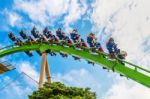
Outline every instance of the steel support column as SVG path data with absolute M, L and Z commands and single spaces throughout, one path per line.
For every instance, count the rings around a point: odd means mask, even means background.
M 39 88 L 43 87 L 44 81 L 44 73 L 46 75 L 47 81 L 51 83 L 51 79 L 50 74 L 49 67 L 47 59 L 47 53 L 43 53 L 42 56 L 42 60 L 41 69 L 39 81 Z

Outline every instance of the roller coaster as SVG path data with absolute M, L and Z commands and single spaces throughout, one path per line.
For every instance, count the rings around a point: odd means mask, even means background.
M 75 60 L 82 59 L 84 59 L 88 61 L 88 63 L 101 65 L 103 69 L 113 70 L 111 71 L 119 73 L 122 76 L 126 77 L 135 81 L 145 86 L 150 88 L 150 71 L 139 66 L 133 64 L 129 62 L 123 60 L 117 57 L 113 57 L 113 60 L 110 54 L 103 52 L 100 51 L 86 46 L 82 46 L 71 42 L 69 39 L 65 40 L 58 40 L 55 35 L 50 35 L 46 34 L 47 29 L 46 28 L 44 32 L 43 30 L 44 37 L 43 34 L 39 40 L 39 37 L 38 36 L 40 35 L 38 31 L 37 32 L 35 28 L 33 28 L 31 32 L 31 34 L 35 37 L 33 38 L 32 36 L 28 36 L 22 31 L 20 31 L 20 34 L 25 41 L 23 41 L 17 38 L 11 33 L 9 36 L 11 39 L 11 40 L 15 42 L 14 44 L 0 49 L 0 58 L 10 55 L 15 53 L 24 52 L 30 57 L 33 55 L 32 52 L 32 51 L 36 51 L 41 57 L 42 55 L 42 61 L 40 77 L 39 83 L 39 87 L 42 87 L 44 74 L 46 72 L 47 79 L 50 83 L 51 82 L 49 68 L 47 58 L 46 58 L 49 53 L 51 56 L 55 56 L 58 52 L 59 53 L 64 57 L 66 57 L 69 55 L 73 56 Z M 47 40 L 48 37 L 54 38 L 53 39 L 49 39 Z M 123 62 L 124 64 L 121 63 Z M 45 35 L 44 33 L 45 31 Z

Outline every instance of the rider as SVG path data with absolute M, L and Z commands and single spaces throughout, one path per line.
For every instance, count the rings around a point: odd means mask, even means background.
M 46 35 L 47 35 L 48 30 L 49 32 L 48 27 L 45 27 L 44 31 L 43 29 L 43 34 Z
M 75 40 L 77 46 L 79 46 L 77 47 L 81 46 L 81 38 L 79 34 L 76 38 L 76 42 Z
M 16 38 L 16 43 L 17 45 L 21 45 L 23 42 L 20 40 L 22 39 Z
M 88 47 L 87 46 L 87 44 L 83 41 L 85 40 L 81 38 L 79 34 L 77 37 L 77 38 L 76 42 L 78 46 Z
M 96 41 L 95 46 L 98 50 L 98 51 L 103 52 L 104 52 L 104 51 L 100 43 L 98 41 L 97 43 Z
M 46 37 L 48 38 L 52 38 L 53 36 L 52 32 L 51 31 L 47 31 Z
M 127 52 L 121 50 L 118 54 L 119 55 L 117 55 L 119 59 L 124 60 L 126 58 L 127 54 Z M 124 62 L 123 61 L 119 62 L 124 65 Z
M 64 37 L 65 37 L 66 40 L 68 38 L 66 37 L 65 36 L 66 36 L 64 32 L 62 32 L 61 28 L 58 28 L 57 32 L 56 30 L 56 34 L 59 39 L 60 40 L 64 40 Z M 60 52 L 60 55 L 63 57 L 67 57 L 68 55 Z
M 57 28 L 59 29 L 56 31 L 56 36 L 61 40 L 63 40 L 63 36 L 61 28 Z
M 87 45 L 77 32 L 77 29 L 74 29 L 70 34 L 71 38 L 75 44 L 76 42 L 78 46 L 82 46 L 87 47 Z
M 15 42 L 16 45 L 20 45 L 24 43 L 22 42 L 21 39 L 15 37 L 15 36 L 11 31 L 8 35 L 11 40 Z
M 98 41 L 97 43 L 97 38 L 95 36 L 93 42 L 96 49 L 98 49 L 98 51 L 103 52 L 104 52 L 104 51 L 100 43 Z
M 27 39 L 28 37 L 24 32 L 22 29 L 20 32 L 19 32 L 21 36 L 23 39 Z
M 43 33 L 47 39 L 48 37 L 49 39 L 49 37 L 51 33 L 52 32 L 48 30 L 48 27 L 45 27 L 44 31 L 43 29 Z
M 88 43 L 90 47 L 94 47 L 94 43 L 95 35 L 94 33 L 90 33 L 87 37 L 87 43 Z
M 34 42 L 35 40 L 30 36 L 27 37 L 28 42 Z
M 106 46 L 109 52 L 109 54 L 119 58 L 119 59 L 124 60 L 126 58 L 127 54 L 126 52 L 121 50 L 118 48 L 117 49 L 117 44 L 114 43 L 114 39 L 112 38 L 110 38 L 106 44 Z M 122 64 L 124 65 L 124 63 L 122 60 L 121 63 Z
M 76 32 L 78 32 L 77 29 L 73 29 L 73 30 L 70 34 L 70 36 L 74 44 L 75 43 L 76 44 L 77 43 L 81 40 L 78 39 L 80 39 L 80 35 Z M 76 60 L 80 60 L 81 59 L 75 56 L 72 57 Z
M 43 36 L 45 35 L 40 35 L 39 40 L 42 41 L 47 41 L 47 39 Z
M 77 32 L 77 29 L 74 29 L 70 34 L 71 38 L 75 44 L 76 42 L 77 44 L 77 40 L 79 36 Z
M 81 40 L 82 46 L 87 47 L 88 47 L 84 40 L 84 39 L 81 38 Z
M 65 41 L 67 41 L 67 43 L 72 44 L 72 42 L 68 36 L 63 32 L 62 34 L 64 42 Z
M 40 36 L 39 30 L 38 32 L 36 28 L 37 27 L 33 27 L 32 31 L 31 29 L 31 33 L 35 38 L 39 38 Z
M 16 43 L 14 44 L 18 45 L 22 45 L 23 43 L 23 41 L 21 39 L 17 38 L 16 39 Z M 30 57 L 34 56 L 33 55 L 31 51 L 23 51 Z
M 45 35 L 49 41 L 53 41 L 58 42 L 59 41 L 57 37 L 53 34 L 52 33 L 49 29 Z
M 16 41 L 16 37 L 15 36 L 11 31 L 8 35 L 8 36 L 12 41 Z
M 54 41 L 54 36 L 50 30 L 47 29 L 49 28 L 45 28 L 43 31 L 43 33 L 48 40 L 49 38 L 49 41 Z
M 87 37 L 87 41 L 90 46 L 90 47 L 98 49 L 98 51 L 103 52 L 104 52 L 104 51 L 100 43 L 96 41 L 98 40 L 97 39 L 93 33 L 90 33 Z
M 106 44 L 106 46 L 109 52 L 109 54 L 114 55 L 115 55 L 115 51 L 117 51 L 117 49 L 118 49 L 116 44 L 115 43 L 113 38 L 111 37 Z

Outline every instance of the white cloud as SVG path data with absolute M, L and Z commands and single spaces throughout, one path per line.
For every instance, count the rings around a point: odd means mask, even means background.
M 98 27 L 101 26 L 105 25 L 109 23 L 111 16 L 112 18 L 114 14 L 117 14 L 120 9 L 129 1 L 131 0 L 122 1 L 120 0 L 96 0 L 93 5 L 94 9 L 93 10 L 92 18 L 94 19 L 91 19 L 95 22 Z
M 20 99 L 27 99 L 28 95 L 32 93 L 33 91 L 37 89 L 38 85 L 38 83 L 34 81 L 34 80 L 38 81 L 39 75 L 39 73 L 37 72 L 35 67 L 28 62 L 24 61 L 23 62 L 19 62 L 15 65 L 17 65 L 18 69 L 17 69 L 19 74 L 14 77 L 16 78 L 11 78 L 8 76 L 3 76 L 3 77 L 2 81 L 0 81 L 1 82 L 3 83 L 1 88 L 2 88 L 0 92 L 0 94 L 3 98 L 7 99 L 11 97 L 11 99 L 16 99 L 17 96 Z M 23 72 L 25 73 L 22 73 Z M 3 94 L 4 93 L 6 94 Z
M 18 65 L 19 69 L 17 70 L 20 72 L 24 72 L 25 73 L 35 80 L 39 81 L 38 80 L 39 76 L 39 73 L 37 72 L 35 67 L 28 62 L 23 61 L 25 62 L 20 62 Z
M 64 22 L 64 27 L 68 29 L 70 25 L 71 24 L 72 24 L 78 20 L 81 19 L 82 15 L 83 15 L 88 11 L 86 11 L 88 7 L 87 5 L 87 1 L 85 0 L 80 0 L 81 3 L 79 3 L 79 0 L 71 0 L 70 2 L 69 9 L 67 14 L 64 18 L 63 24 Z
M 94 4 L 93 5 L 93 12 L 91 15 L 91 19 L 93 22 L 93 30 L 98 32 L 97 36 L 98 35 L 100 38 L 104 38 L 101 40 L 104 42 L 112 35 L 117 43 L 119 48 L 123 49 L 123 50 L 127 51 L 128 55 L 127 60 L 138 65 L 145 67 L 150 68 L 149 62 L 150 56 L 149 51 L 149 47 L 150 27 L 150 23 L 149 19 L 150 15 L 149 7 L 150 1 L 148 0 L 124 0 L 126 1 L 118 0 L 96 0 Z M 150 90 L 147 88 L 139 84 L 136 84 L 132 82 L 123 80 L 116 80 L 115 78 L 116 84 L 113 84 L 104 99 L 150 99 L 150 95 L 149 94 Z M 105 28 L 105 31 L 102 30 Z
M 150 97 L 150 93 L 149 95 L 150 89 L 145 87 L 145 86 L 139 84 L 132 81 L 127 80 L 123 79 L 122 80 L 119 76 L 119 78 L 116 79 L 115 77 L 115 83 L 105 95 L 103 98 L 104 99 L 149 99 Z
M 13 13 L 9 13 L 8 16 L 10 25 L 13 27 L 18 25 L 21 21 L 21 16 L 17 15 L 19 14 Z
M 55 81 L 59 81 L 71 86 L 79 87 L 83 87 L 83 88 L 87 87 L 91 88 L 92 91 L 97 93 L 98 96 L 102 95 L 100 94 L 101 92 L 101 84 L 100 86 L 99 81 L 96 80 L 94 76 L 90 74 L 90 72 L 85 69 L 81 68 L 80 70 L 72 70 L 69 72 L 65 74 L 60 74 L 60 73 L 52 75 L 54 78 L 51 80 Z
M 95 0 L 95 2 L 93 5 L 93 12 L 91 15 L 91 19 L 93 22 L 93 30 L 97 31 L 99 36 L 103 36 L 103 43 L 111 35 L 114 37 L 120 48 L 126 50 L 128 53 L 128 60 L 142 66 L 150 66 L 149 64 L 150 56 L 146 50 L 149 49 L 149 45 L 150 29 L 150 13 L 149 8 L 150 0 L 124 0 L 126 1 L 120 0 Z M 79 3 L 79 0 L 59 0 L 59 2 L 55 0 L 15 0 L 15 9 L 22 11 L 29 16 L 30 19 L 35 23 L 39 23 L 43 25 L 47 25 L 51 24 L 57 20 L 62 16 L 65 15 L 63 21 L 64 27 L 67 28 L 81 18 L 87 11 L 87 7 L 86 0 L 80 0 L 81 3 Z M 100 85 L 86 70 L 82 69 L 80 70 L 73 70 L 68 73 L 63 75 L 57 74 L 55 79 L 62 81 L 71 85 L 85 87 L 90 87 L 100 93 Z M 134 93 L 132 92 L 143 93 L 147 99 L 148 95 L 147 94 L 148 89 L 144 87 L 137 84 L 126 83 L 126 81 L 114 80 L 119 82 L 119 83 L 114 84 L 107 94 L 106 99 L 116 99 L 121 96 L 125 95 L 124 97 L 128 98 L 135 99 L 135 97 L 140 97 L 144 95 Z M 33 78 L 38 78 L 38 74 L 34 67 L 31 67 L 31 64 L 27 63 L 23 63 L 20 67 L 20 71 L 24 71 Z M 18 14 L 14 13 L 9 16 L 13 18 L 10 22 L 13 27 L 18 21 L 17 15 Z M 102 33 L 102 31 L 105 26 L 105 33 Z M 130 95 L 128 92 L 131 88 Z M 116 90 L 116 94 L 114 93 Z M 80 74 L 80 79 L 79 77 Z
M 93 21 L 95 25 L 95 29 L 99 30 L 99 34 L 103 34 L 101 36 L 107 37 L 110 35 L 112 35 L 115 39 L 118 44 L 118 46 L 122 49 L 126 50 L 128 53 L 128 59 L 133 61 L 138 60 L 138 62 L 143 55 L 144 55 L 144 51 L 142 49 L 143 45 L 142 44 L 145 38 L 146 39 L 149 35 L 150 37 L 150 22 L 146 19 L 150 16 L 149 9 L 148 11 L 150 1 L 146 0 L 141 1 L 141 0 L 136 1 L 134 0 L 120 1 L 122 0 L 96 0 L 95 4 L 94 5 L 94 11 L 91 16 Z M 107 33 L 101 33 L 103 27 L 106 27 Z M 132 44 L 132 48 L 131 46 Z
M 22 21 L 22 17 L 17 13 L 11 10 L 8 10 L 6 7 L 5 9 L 0 12 L 2 13 L 0 13 L 3 18 L 2 17 L 1 22 L 4 24 L 0 27 L 4 30 L 2 31 L 9 31 L 9 26 L 12 27 L 19 26 L 20 25 Z
M 5 85 L 1 87 L 3 89 L 0 89 L 0 93 L 1 97 L 5 98 L 6 99 L 10 99 L 11 96 L 11 99 L 16 99 L 16 97 L 20 99 L 27 99 L 28 95 L 32 93 L 33 90 L 34 92 L 34 89 L 37 89 L 29 84 L 26 83 L 26 81 L 25 83 L 23 79 L 24 75 L 21 75 L 16 78 L 18 79 L 13 79 L 7 76 L 3 78 L 3 83 L 5 83 Z M 25 85 L 27 86 L 24 86 Z
M 56 23 L 60 23 L 64 25 L 64 28 L 68 31 L 70 29 L 70 25 L 74 23 L 80 19 L 81 19 L 82 15 L 83 15 L 88 12 L 87 11 L 88 7 L 87 0 L 59 0 L 59 2 L 55 0 L 50 0 L 52 1 L 46 0 L 15 0 L 14 5 L 14 9 L 20 11 L 24 12 L 33 22 L 35 24 L 37 23 L 43 26 L 48 26 L 46 25 L 54 26 Z M 61 20 L 59 20 L 60 19 L 61 17 Z
M 68 8 L 69 0 L 59 0 L 59 2 L 55 0 L 50 0 L 52 1 L 46 0 L 27 0 L 29 1 L 25 0 L 15 0 L 15 6 L 14 4 L 15 9 L 16 9 L 23 12 L 29 16 L 29 17 L 33 22 L 37 22 L 41 24 L 42 25 L 48 25 L 52 23 L 65 13 L 66 13 Z

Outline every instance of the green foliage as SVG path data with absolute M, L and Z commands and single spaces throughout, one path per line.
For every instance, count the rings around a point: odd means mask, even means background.
M 95 93 L 90 91 L 90 88 L 85 88 L 84 90 L 84 88 L 68 87 L 63 84 L 59 82 L 56 82 L 52 83 L 45 83 L 43 87 L 38 89 L 38 90 L 33 92 L 33 94 L 29 96 L 29 99 L 96 99 L 96 95 Z

